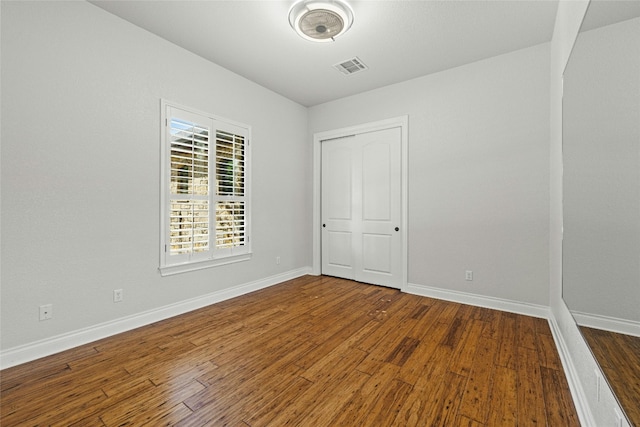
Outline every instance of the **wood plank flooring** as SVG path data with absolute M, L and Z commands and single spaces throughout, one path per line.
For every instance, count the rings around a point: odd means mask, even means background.
M 580 329 L 618 399 L 632 425 L 640 427 L 640 338 L 622 334 L 580 326 Z
M 221 426 L 551 426 L 579 426 L 578 420 L 548 324 L 545 320 L 405 294 L 396 290 L 328 277 L 306 276 L 186 314 L 6 370 L 1 372 L 0 419 L 1 426 L 120 426 L 124 425 Z

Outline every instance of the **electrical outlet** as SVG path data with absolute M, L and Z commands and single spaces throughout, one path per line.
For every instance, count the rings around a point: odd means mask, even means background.
M 279 265 L 280 263 L 280 256 L 277 256 L 276 259 L 276 264 Z
M 115 302 L 119 302 L 123 301 L 123 289 L 117 289 L 113 291 L 113 301 Z
M 465 280 L 468 281 L 472 281 L 473 279 L 473 271 L 469 270 L 466 270 L 465 275 Z
M 53 319 L 52 318 L 53 313 L 52 304 L 47 304 L 45 305 L 41 305 L 39 308 L 39 320 L 41 321 Z

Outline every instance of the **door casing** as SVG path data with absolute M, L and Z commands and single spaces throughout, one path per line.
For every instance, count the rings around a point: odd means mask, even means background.
M 402 176 L 401 201 L 402 210 L 400 230 L 402 242 L 402 270 L 401 291 L 406 292 L 408 279 L 408 235 L 407 231 L 408 219 L 408 116 L 401 116 L 393 118 L 323 132 L 315 133 L 313 138 L 314 160 L 313 171 L 314 175 L 313 184 L 313 249 L 312 274 L 321 275 L 321 157 L 321 145 L 322 141 L 331 139 L 342 138 L 352 135 L 397 127 L 401 127 L 401 172 Z

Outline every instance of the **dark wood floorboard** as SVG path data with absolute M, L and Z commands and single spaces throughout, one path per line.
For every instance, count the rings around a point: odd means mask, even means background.
M 633 426 L 640 426 L 640 338 L 608 331 L 584 327 L 580 327 L 581 331 L 617 397 L 627 416 Z
M 578 419 L 551 333 L 546 320 L 406 294 L 392 289 L 323 276 L 306 276 L 0 372 L 0 425 L 5 426 L 160 426 L 471 426 L 579 426 Z

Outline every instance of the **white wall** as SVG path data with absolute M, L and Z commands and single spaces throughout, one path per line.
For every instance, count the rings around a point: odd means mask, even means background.
M 550 167 L 550 233 L 549 237 L 550 295 L 551 318 L 559 349 L 581 420 L 584 426 L 618 426 L 615 411 L 621 412 L 614 396 L 607 384 L 602 384 L 598 401 L 596 379 L 599 369 L 562 298 L 562 231 L 563 217 L 562 194 L 562 175 L 563 171 L 562 158 L 562 76 L 588 4 L 587 0 L 578 1 L 560 1 L 551 46 L 551 64 Z
M 563 122 L 564 208 L 563 297 L 570 309 L 589 315 L 599 315 L 636 322 L 640 327 L 640 150 L 640 17 L 615 24 L 580 33 L 564 75 Z
M 548 305 L 549 151 L 548 139 L 549 119 L 549 44 L 544 44 L 310 108 L 309 113 L 309 134 L 409 114 L 409 206 L 408 217 L 409 255 L 408 280 L 413 284 L 544 306 Z M 465 270 L 473 270 L 475 279 L 471 282 L 465 281 Z
M 237 286 L 305 270 L 311 263 L 311 206 L 306 197 L 311 188 L 311 175 L 305 164 L 312 154 L 307 135 L 307 109 L 159 38 L 85 2 L 2 2 L 2 230 L 1 347 L 3 351 L 142 313 Z M 159 191 L 160 97 L 253 126 L 253 257 L 251 261 L 167 277 L 159 276 Z M 54 320 L 38 322 L 38 305 L 53 303 Z M 112 303 L 112 290 L 124 289 L 124 302 Z M 276 266 L 275 257 L 280 256 L 281 264 Z

